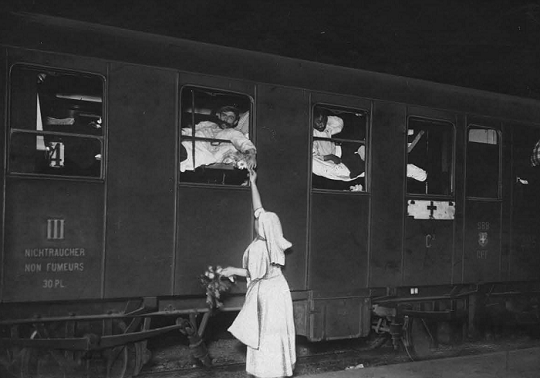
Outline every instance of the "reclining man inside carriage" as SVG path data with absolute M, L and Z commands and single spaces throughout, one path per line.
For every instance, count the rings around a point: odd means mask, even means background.
M 256 167 L 256 148 L 252 141 L 241 131 L 242 125 L 238 125 L 240 120 L 245 120 L 249 118 L 249 113 L 247 112 L 241 115 L 239 109 L 234 106 L 222 106 L 215 111 L 208 120 L 202 121 L 196 124 L 194 128 L 195 132 L 194 138 L 182 141 L 181 146 L 181 156 L 180 171 L 192 171 L 201 166 L 209 166 L 215 164 L 224 164 L 234 166 L 238 168 L 252 168 Z M 183 136 L 193 136 L 193 128 L 182 128 L 181 132 Z
M 365 166 L 365 141 L 360 138 L 365 138 L 365 125 L 362 114 L 349 111 L 338 111 L 332 112 L 327 108 L 320 106 L 315 106 L 313 115 L 312 171 L 314 175 L 312 180 L 314 187 L 324 189 L 334 189 L 360 191 L 364 190 L 363 181 Z M 341 138 L 333 137 L 344 132 L 346 123 L 348 127 Z M 347 116 L 347 123 L 343 120 Z

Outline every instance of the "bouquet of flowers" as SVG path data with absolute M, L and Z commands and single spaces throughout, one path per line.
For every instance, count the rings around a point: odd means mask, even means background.
M 236 152 L 230 152 L 225 155 L 221 163 L 230 164 L 236 168 L 241 170 L 243 169 L 247 169 L 248 165 L 247 166 L 247 161 L 249 158 L 249 154 L 246 154 L 239 151 L 234 151 Z
M 207 270 L 200 277 L 201 284 L 206 290 L 206 302 L 211 311 L 221 308 L 223 306 L 222 297 L 222 293 L 229 291 L 234 281 L 234 277 L 225 277 L 217 273 L 221 270 L 221 266 L 208 266 Z

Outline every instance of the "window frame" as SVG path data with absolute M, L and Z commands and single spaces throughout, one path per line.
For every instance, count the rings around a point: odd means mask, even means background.
M 370 156 L 371 152 L 370 145 L 371 145 L 370 134 L 371 110 L 361 106 L 361 103 L 355 103 L 343 105 L 321 100 L 315 102 L 313 98 L 310 103 L 309 122 L 310 137 L 309 162 L 309 184 L 311 193 L 346 194 L 360 195 L 370 193 Z M 365 146 L 364 169 L 363 176 L 356 177 L 363 180 L 363 189 L 359 191 L 341 189 L 323 188 L 314 187 L 313 182 L 313 177 L 315 174 L 313 171 L 313 144 L 315 140 L 328 140 L 333 142 L 346 143 L 358 143 Z M 313 136 L 313 126 L 315 110 L 318 106 L 330 111 L 335 115 L 334 111 L 338 111 L 350 114 L 357 114 L 361 113 L 365 118 L 364 125 L 364 139 L 349 139 L 336 137 L 326 138 Z M 343 181 L 344 183 L 356 181 L 353 180 L 349 181 Z
M 11 177 L 31 177 L 35 178 L 71 180 L 84 181 L 96 181 L 103 182 L 106 177 L 105 163 L 107 154 L 106 151 L 107 130 L 106 113 L 106 106 L 107 80 L 103 74 L 60 67 L 55 67 L 22 62 L 15 62 L 10 65 L 8 75 L 7 95 L 8 99 L 7 104 L 7 119 L 8 125 L 7 129 L 8 133 L 6 143 L 6 175 Z M 101 83 L 101 121 L 100 126 L 102 134 L 98 135 L 60 131 L 52 131 L 32 129 L 26 129 L 14 127 L 12 123 L 13 109 L 12 76 L 14 69 L 21 69 L 29 72 L 33 71 L 36 75 L 40 73 L 56 73 L 61 75 L 81 77 L 93 80 L 99 80 Z M 57 174 L 48 172 L 44 173 L 38 172 L 22 172 L 13 170 L 10 156 L 13 150 L 13 142 L 14 135 L 32 135 L 44 138 L 48 136 L 59 137 L 84 139 L 97 141 L 100 146 L 100 152 L 99 166 L 100 170 L 98 176 L 74 174 Z M 36 95 L 39 93 L 36 87 Z M 37 111 L 36 113 L 36 124 L 37 122 Z
M 192 82 L 179 83 L 178 90 L 178 123 L 178 162 L 179 166 L 178 185 L 185 186 L 197 186 L 227 188 L 240 188 L 249 187 L 249 177 L 246 170 L 246 180 L 243 184 L 192 181 L 188 181 L 182 180 L 182 176 L 186 173 L 180 170 L 180 166 L 181 158 L 180 153 L 182 146 L 182 142 L 187 141 L 194 144 L 196 142 L 220 142 L 233 143 L 229 140 L 194 136 L 195 126 L 200 122 L 195 122 L 195 118 L 196 112 L 191 112 L 190 128 L 192 135 L 182 135 L 183 118 L 185 113 L 183 106 L 183 98 L 185 90 L 198 90 L 202 92 L 208 92 L 213 95 L 220 94 L 224 96 L 231 96 L 241 98 L 249 104 L 249 116 L 248 120 L 249 126 L 248 133 L 249 139 L 256 147 L 255 130 L 255 98 L 251 95 L 237 90 L 225 89 L 216 86 L 200 84 Z M 224 163 L 216 163 L 216 167 L 203 166 L 203 170 L 208 169 L 218 171 L 219 169 L 232 171 L 236 168 L 223 167 Z M 190 106 L 193 108 L 193 102 L 194 98 L 192 97 Z M 211 113 L 206 116 L 212 117 Z M 239 117 L 241 119 L 242 112 Z M 195 169 L 199 168 L 198 165 Z
M 456 122 L 450 119 L 450 117 L 438 117 L 434 114 L 428 115 L 420 115 L 415 113 L 407 115 L 405 129 L 405 164 L 404 168 L 405 192 L 406 196 L 411 197 L 422 197 L 445 198 L 454 198 L 456 189 L 456 153 L 457 131 Z M 448 125 L 451 126 L 451 135 L 452 139 L 451 144 L 449 147 L 451 153 L 450 162 L 451 166 L 450 169 L 449 192 L 448 194 L 440 193 L 420 193 L 410 192 L 409 189 L 407 173 L 407 165 L 409 164 L 408 137 L 408 133 L 411 120 L 415 120 L 432 124 Z M 429 172 L 427 172 L 427 180 L 429 180 Z
M 477 122 L 468 122 L 465 133 L 465 173 L 464 177 L 465 183 L 465 197 L 468 199 L 479 199 L 491 201 L 498 201 L 502 199 L 503 161 L 503 136 L 500 127 L 487 125 L 483 125 Z M 497 184 L 497 195 L 493 197 L 487 196 L 478 196 L 469 194 L 469 154 L 470 132 L 472 128 L 477 129 L 493 130 L 497 138 L 498 155 Z

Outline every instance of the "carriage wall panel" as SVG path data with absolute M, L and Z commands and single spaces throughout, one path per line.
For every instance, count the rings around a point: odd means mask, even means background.
M 368 258 L 367 259 L 369 196 L 351 195 L 344 196 L 339 193 L 332 195 L 320 193 L 313 193 L 312 198 L 310 260 L 309 265 L 309 286 L 312 290 L 340 292 L 354 292 L 367 286 Z
M 533 151 L 540 138 L 540 128 L 527 126 L 522 124 L 513 124 L 505 130 L 513 134 L 511 142 L 512 156 L 510 160 L 504 156 L 503 162 L 506 166 L 507 175 L 503 173 L 505 182 L 511 185 L 503 185 L 503 200 L 511 196 L 511 201 L 503 202 L 503 226 L 502 267 L 505 274 L 501 277 L 511 280 L 538 280 L 540 268 L 540 219 L 538 211 L 540 204 L 539 192 L 540 188 L 540 166 L 532 166 L 531 159 L 535 155 Z M 508 167 L 511 163 L 512 167 Z
M 452 259 L 454 248 L 454 224 L 453 220 L 414 219 L 411 217 L 406 217 L 405 224 L 406 228 L 404 250 L 404 261 L 403 265 L 404 273 L 403 285 L 439 285 L 451 283 L 452 277 Z
M 7 54 L 6 49 L 2 48 L 0 51 L 0 82 L 1 88 L 5 88 L 7 75 L 6 54 Z M 6 118 L 5 97 L 6 91 L 2 90 L 0 93 L 0 119 L 3 126 Z M 4 139 L 6 132 L 2 132 L 0 135 L 0 148 L 2 167 L 6 166 L 4 161 L 5 157 L 4 149 L 5 145 Z M 0 227 L 0 245 L 3 246 L 4 236 L 4 227 Z M 0 203 L 0 214 L 4 214 L 4 197 Z M 3 184 L 4 181 L 4 168 L 0 172 L 0 179 Z M 4 248 L 0 248 L 0 261 L 3 261 Z M 3 275 L 4 277 L 3 269 L 0 269 L 0 283 L 3 281 Z M 3 297 L 3 286 L 0 284 L 0 301 Z M 2 225 L 5 223 L 4 219 L 1 220 Z
M 464 274 L 463 281 L 467 283 L 472 282 L 491 282 L 501 280 L 501 206 L 500 202 L 494 201 L 483 201 L 468 200 L 466 204 L 464 261 Z
M 99 298 L 101 293 L 103 226 L 103 183 L 79 183 L 72 181 L 19 179 L 15 178 L 8 180 L 6 195 L 6 216 L 10 218 L 6 225 L 5 255 L 3 265 L 10 268 L 4 271 L 5 276 L 4 301 L 31 301 Z
M 34 301 L 88 299 L 99 298 L 102 294 L 104 199 L 104 183 L 100 180 L 70 179 L 40 175 L 34 176 L 19 176 L 13 175 L 5 180 L 4 200 L 5 206 L 3 257 L 3 301 Z M 1 66 L 8 69 L 15 64 L 40 66 L 79 73 L 106 74 L 106 64 L 94 59 L 19 49 L 9 48 Z M 21 101 L 12 103 L 29 125 L 37 123 L 36 95 L 26 91 L 21 97 Z M 2 87 L 2 120 L 10 121 L 5 116 L 3 96 L 10 91 L 8 87 Z M 9 76 L 2 74 L 2 81 Z M 2 133 L 1 139 L 7 134 Z
M 292 290 L 305 289 L 306 269 L 306 243 L 308 200 L 307 186 L 309 169 L 306 156 L 310 156 L 310 137 L 311 129 L 307 112 L 309 108 L 307 94 L 304 90 L 265 85 L 258 86 L 257 137 L 259 175 L 259 185 L 263 206 L 268 210 L 277 213 L 282 223 L 285 237 L 292 242 L 293 246 L 286 255 L 286 265 L 284 272 Z
M 161 295 L 171 292 L 174 248 L 175 186 L 176 98 L 176 72 L 115 63 L 110 66 L 109 87 L 109 108 L 107 190 L 106 285 L 105 290 L 106 296 L 144 296 Z
M 235 188 L 231 190 L 226 188 L 212 187 L 187 187 L 179 186 L 178 239 L 175 266 L 175 281 L 174 294 L 204 295 L 204 289 L 201 285 L 199 275 L 203 274 L 209 265 L 232 266 L 241 267 L 243 253 L 253 238 L 253 218 L 251 208 L 251 196 L 248 188 Z M 245 281 L 239 280 L 238 284 L 233 287 L 233 292 L 245 291 Z
M 370 286 L 397 286 L 401 283 L 402 274 L 403 225 L 405 212 L 404 197 L 404 180 L 403 161 L 405 154 L 406 109 L 403 105 L 390 103 L 376 102 L 374 104 L 372 127 L 372 159 L 371 182 L 372 200 L 371 223 L 370 276 Z

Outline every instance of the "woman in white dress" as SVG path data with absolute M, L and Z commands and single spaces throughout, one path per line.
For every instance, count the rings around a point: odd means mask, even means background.
M 246 366 L 247 373 L 257 377 L 265 378 L 284 377 L 292 376 L 296 360 L 295 345 L 295 333 L 292 300 L 289 287 L 281 269 L 285 262 L 284 251 L 293 245 L 283 237 L 281 225 L 279 219 L 275 213 L 267 212 L 263 209 L 256 182 L 256 173 L 250 168 L 250 176 L 252 196 L 257 236 L 244 252 L 242 268 L 228 267 L 221 270 L 220 274 L 227 277 L 235 275 L 246 277 L 247 283 L 247 291 L 244 305 L 229 330 L 235 337 L 247 345 Z

